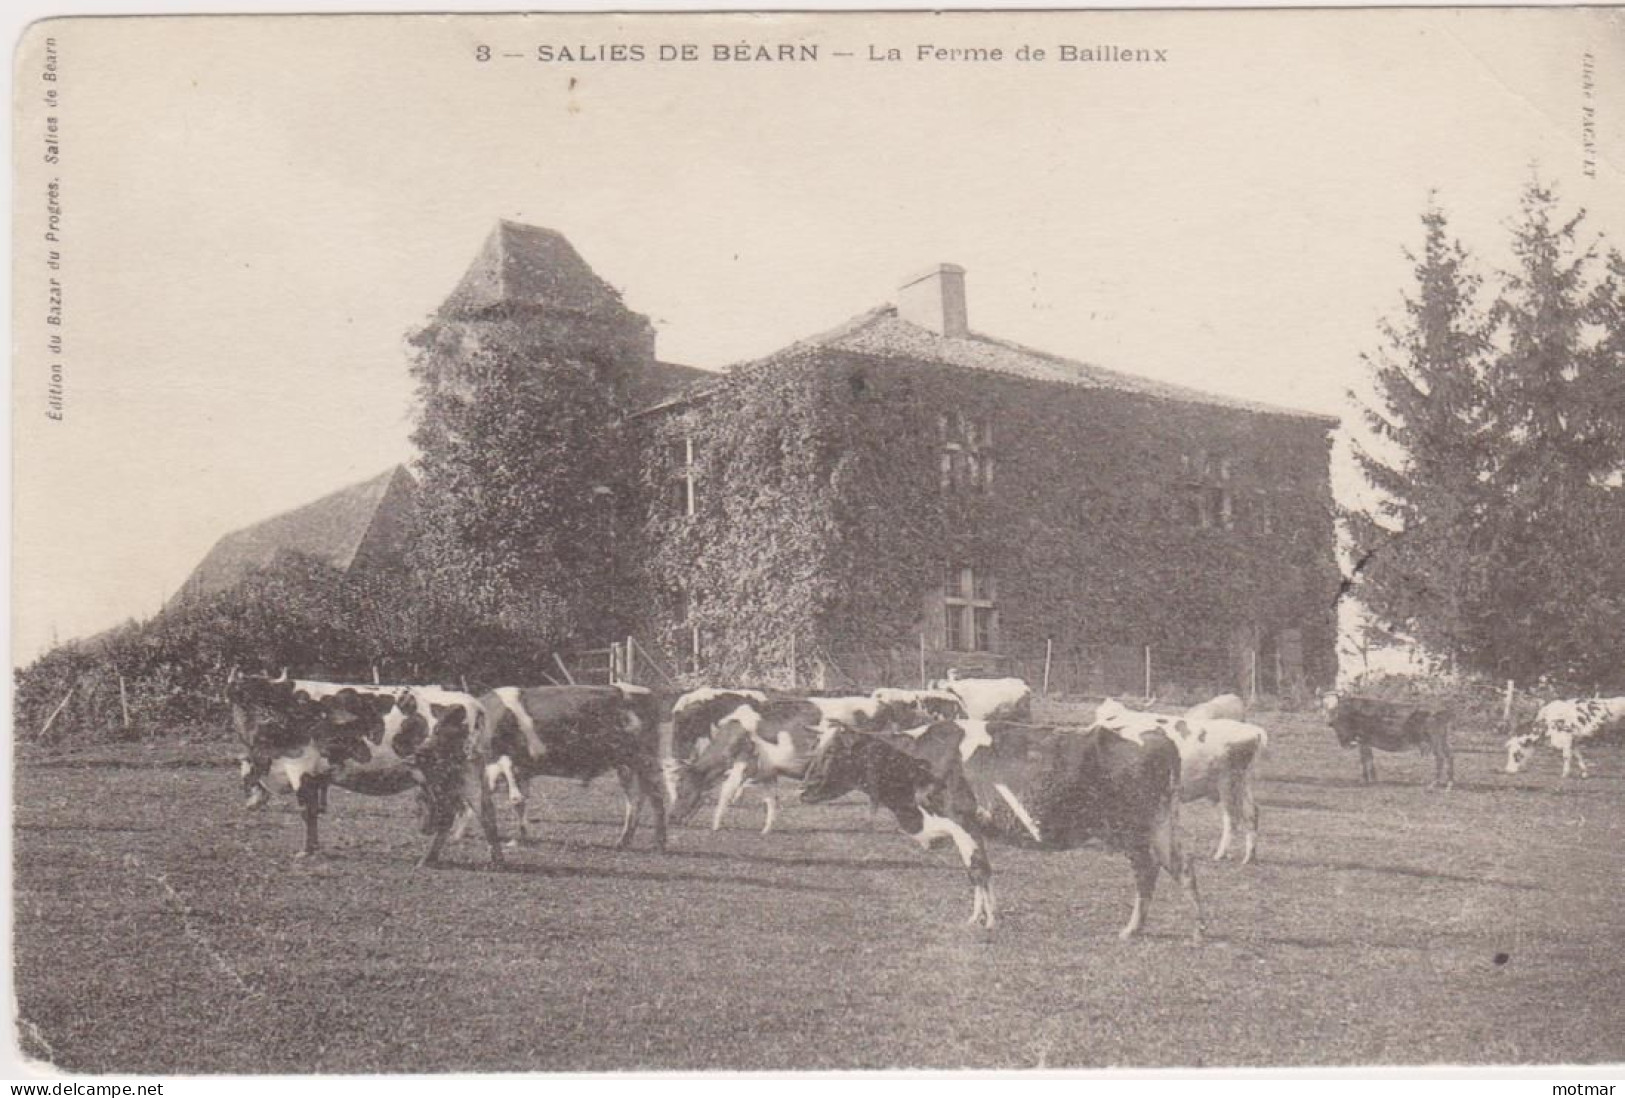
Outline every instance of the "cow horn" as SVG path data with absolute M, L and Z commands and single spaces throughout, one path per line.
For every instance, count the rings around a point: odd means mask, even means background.
M 288 669 L 285 665 L 279 677 L 272 681 L 279 682 L 286 682 L 288 679 Z

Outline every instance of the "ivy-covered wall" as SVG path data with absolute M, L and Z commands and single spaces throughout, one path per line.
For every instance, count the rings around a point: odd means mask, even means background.
M 687 651 L 689 625 L 701 627 L 706 672 L 733 680 L 783 678 L 794 645 L 798 673 L 810 673 L 819 656 L 916 647 L 924 633 L 934 666 L 975 663 L 942 654 L 941 585 L 948 560 L 988 569 L 996 583 L 997 647 L 1002 654 L 1042 654 L 1047 638 L 1060 656 L 1096 644 L 1226 648 L 1273 646 L 1283 630 L 1301 633 L 1302 673 L 1311 686 L 1330 682 L 1335 671 L 1335 567 L 1327 426 L 1319 421 L 1047 383 L 931 363 L 806 347 L 738 372 L 711 398 L 635 420 L 641 455 L 638 542 L 632 577 L 639 628 L 674 655 Z M 992 434 L 979 445 L 978 465 L 992 458 L 991 485 L 962 476 L 943 490 L 943 431 L 960 432 L 962 415 Z M 693 441 L 694 515 L 680 494 L 685 437 Z

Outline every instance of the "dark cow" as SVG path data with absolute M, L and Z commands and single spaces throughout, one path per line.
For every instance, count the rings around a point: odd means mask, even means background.
M 1180 765 L 1178 748 L 1160 732 L 1146 732 L 1136 744 L 1106 729 L 1057 729 L 956 719 L 908 733 L 859 734 L 840 730 L 829 737 L 807 768 L 801 800 L 814 803 L 832 799 L 852 790 L 864 790 L 893 812 L 903 830 L 925 846 L 938 836 L 952 839 L 973 885 L 971 922 L 993 927 L 996 913 L 985 836 L 1046 850 L 1072 850 L 1095 838 L 1128 856 L 1137 881 L 1133 911 L 1120 936 L 1127 938 L 1141 931 L 1160 869 L 1165 869 L 1187 889 L 1195 916 L 1195 938 L 1203 935 L 1204 918 L 1191 859 L 1181 850 L 1177 830 Z
M 1436 766 L 1432 786 L 1448 788 L 1453 785 L 1453 758 L 1449 742 L 1449 720 L 1446 711 L 1389 700 L 1331 694 L 1323 700 L 1340 746 L 1359 748 L 1363 782 L 1376 782 L 1373 748 L 1394 753 L 1414 748 L 1423 754 L 1432 754 Z
M 326 808 L 326 791 L 331 785 L 368 795 L 391 795 L 415 788 L 419 790 L 422 828 L 432 841 L 420 864 L 433 865 L 464 801 L 477 805 L 494 862 L 500 859 L 490 798 L 479 796 L 478 773 L 470 768 L 466 717 L 472 697 L 458 704 L 457 695 L 434 688 L 387 688 L 233 675 L 225 692 L 244 751 L 241 770 L 247 808 L 257 808 L 268 801 L 273 784 L 291 789 L 300 805 L 305 823 L 305 844 L 298 856 L 314 855 L 319 850 L 318 817 Z
M 613 770 L 618 776 L 626 799 L 623 826 L 615 847 L 626 848 L 634 834 L 645 800 L 653 809 L 656 847 L 663 850 L 666 844 L 666 808 L 660 777 L 660 709 L 655 696 L 645 688 L 623 684 L 611 686 L 505 687 L 490 691 L 479 700 L 484 713 L 483 730 L 474 737 L 473 753 L 484 771 L 487 794 L 501 777 L 509 782 L 509 797 L 518 812 L 520 837 L 525 837 L 525 789 L 534 777 L 545 776 L 589 781 Z
M 933 710 L 945 702 L 920 691 L 877 690 L 873 695 L 842 697 L 807 697 L 742 690 L 704 689 L 679 698 L 674 708 L 673 757 L 665 766 L 674 819 L 681 821 L 692 815 L 705 793 L 721 784 L 712 821 L 713 830 L 720 828 L 723 816 L 747 783 L 763 786 L 767 813 L 762 833 L 771 831 L 777 816 L 776 782 L 780 777 L 799 780 L 822 738 L 841 728 L 863 731 L 924 727 L 934 719 Z M 949 696 L 944 704 L 955 708 L 958 702 Z

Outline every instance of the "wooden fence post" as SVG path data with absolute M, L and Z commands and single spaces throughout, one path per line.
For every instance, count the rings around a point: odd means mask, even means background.
M 1258 671 L 1257 648 L 1249 648 L 1249 696 L 1248 701 L 1249 705 L 1256 703 L 1258 692 Z
M 790 688 L 794 691 L 798 686 L 798 674 L 796 654 L 796 635 L 792 632 L 789 637 L 789 670 Z
M 1043 675 L 1042 697 L 1047 698 L 1049 693 L 1049 686 L 1053 643 L 1052 638 L 1046 638 L 1046 648 Z
M 125 684 L 125 680 L 121 672 L 118 676 L 123 728 L 127 731 L 130 726 L 130 717 Z
M 1503 711 L 1503 723 L 1510 724 L 1514 697 L 1514 680 L 1510 678 L 1506 682 L 1506 687 Z
M 48 716 L 46 721 L 42 727 L 40 734 L 42 738 L 46 735 L 57 717 L 66 706 L 76 690 L 77 681 L 75 681 L 61 700 Z
M 920 686 L 922 690 L 927 689 L 928 685 L 925 636 L 922 632 L 919 636 L 919 660 Z
M 1144 650 L 1144 699 L 1152 699 L 1152 650 L 1150 645 L 1145 645 Z

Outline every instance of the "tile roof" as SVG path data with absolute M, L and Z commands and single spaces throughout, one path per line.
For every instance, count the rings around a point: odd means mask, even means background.
M 619 293 L 597 275 L 563 235 L 553 230 L 504 220 L 498 222 L 460 282 L 438 310 L 445 317 L 467 317 L 501 305 L 543 307 L 586 313 L 607 309 L 625 311 Z
M 336 491 L 313 502 L 226 535 L 209 550 L 170 604 L 231 588 L 255 570 L 271 565 L 283 554 L 297 552 L 314 557 L 345 571 L 359 560 L 371 563 L 401 553 L 402 519 L 415 500 L 416 483 L 404 466 L 397 466 L 374 478 Z
M 1302 418 L 1336 424 L 1336 417 L 1210 393 L 1096 366 L 973 332 L 964 338 L 948 338 L 899 318 L 894 306 L 884 306 L 868 311 L 838 327 L 794 344 L 785 350 L 826 347 L 885 357 L 907 358 L 1085 388 L 1108 389 L 1159 399 L 1208 405 L 1258 413 Z

